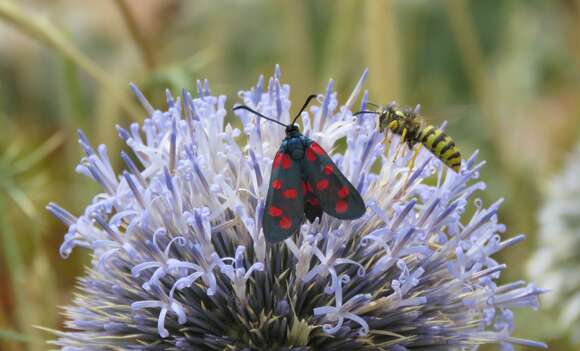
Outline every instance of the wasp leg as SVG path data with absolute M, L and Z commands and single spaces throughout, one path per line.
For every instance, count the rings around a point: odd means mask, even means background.
M 400 138 L 399 144 L 396 151 L 395 155 L 394 160 L 398 159 L 401 155 L 404 144 L 405 146 L 405 142 L 407 135 L 407 128 L 403 128 Z
M 416 160 L 418 156 L 421 145 L 419 143 L 419 146 L 415 148 L 414 149 L 414 153 L 412 158 L 410 162 L 409 161 L 409 166 L 408 168 L 409 170 L 406 177 L 405 182 L 405 188 L 409 185 L 408 183 L 410 176 L 413 172 Z
M 404 144 L 406 140 L 406 138 L 408 131 L 407 133 L 407 128 L 403 128 L 403 130 L 401 136 L 401 144 Z

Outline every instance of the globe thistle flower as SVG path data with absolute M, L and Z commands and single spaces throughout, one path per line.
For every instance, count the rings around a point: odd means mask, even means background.
M 413 153 L 400 146 L 397 136 L 388 135 L 386 145 L 371 116 L 353 117 L 352 111 L 366 76 L 365 72 L 345 105 L 340 105 L 331 81 L 316 105 L 301 115 L 302 132 L 324 147 L 366 200 L 369 209 L 362 218 L 346 222 L 325 215 L 313 223 L 305 223 L 298 234 L 279 245 L 266 244 L 261 225 L 272 159 L 284 136 L 284 129 L 241 110 L 229 116 L 241 122 L 241 130 L 227 121 L 226 97 L 212 95 L 207 82 L 199 83 L 196 99 L 184 90 L 177 99 L 167 92 L 167 111 L 155 110 L 136 88 L 132 87 L 149 115 L 142 124 L 117 129 L 131 152 L 121 154 L 126 170 L 117 175 L 110 162 L 104 144 L 94 149 L 82 132 L 79 141 L 85 153 L 77 170 L 100 184 L 104 189 L 78 217 L 52 203 L 47 208 L 69 227 L 60 251 L 65 258 L 75 246 L 90 249 L 93 259 L 72 305 L 66 308 L 67 328 L 54 343 L 64 350 L 109 349 L 184 350 L 339 350 L 476 349 L 480 344 L 499 343 L 509 350 L 514 344 L 545 347 L 540 343 L 513 337 L 513 307 L 536 307 L 540 289 L 520 281 L 499 286 L 497 279 L 506 266 L 490 256 L 522 240 L 524 235 L 501 239 L 505 227 L 496 219 L 501 200 L 487 207 L 473 194 L 486 188 L 484 182 L 477 180 L 483 162 L 476 162 L 476 154 L 465 160 L 460 174 L 453 173 L 424 150 L 419 151 L 415 169 L 409 167 Z M 290 123 L 290 87 L 282 82 L 278 67 L 273 77 L 239 93 L 239 101 L 284 123 Z M 464 212 L 473 204 L 476 212 L 469 217 Z M 366 108 L 366 92 L 359 107 Z
M 538 248 L 528 263 L 528 271 L 531 276 L 554 291 L 546 296 L 545 301 L 548 306 L 556 309 L 559 314 L 559 332 L 569 332 L 574 343 L 580 343 L 580 278 L 577 272 L 577 268 L 580 263 L 579 249 L 580 245 L 580 182 L 577 177 L 580 172 L 580 144 L 575 151 L 569 155 L 561 172 L 551 178 L 547 188 L 545 201 L 539 213 L 539 241 Z

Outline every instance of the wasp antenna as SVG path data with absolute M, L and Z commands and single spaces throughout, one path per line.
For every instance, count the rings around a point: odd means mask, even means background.
M 312 99 L 317 98 L 317 97 L 318 96 L 313 94 L 308 96 L 304 104 L 298 113 L 295 117 L 291 124 L 292 125 L 294 125 L 295 122 L 301 114 L 306 108 L 308 106 Z
M 378 109 L 379 108 L 381 107 L 379 105 L 369 101 L 367 101 L 366 104 L 367 104 Z
M 353 116 L 359 115 L 361 114 L 365 114 L 367 113 L 380 115 L 382 113 L 375 111 L 361 110 L 363 111 L 359 111 L 353 114 Z
M 232 111 L 235 111 L 241 109 L 246 110 L 260 117 L 278 124 L 285 127 L 287 127 L 289 126 L 285 124 L 266 116 L 254 110 L 247 106 L 243 105 L 239 105 L 232 108 Z

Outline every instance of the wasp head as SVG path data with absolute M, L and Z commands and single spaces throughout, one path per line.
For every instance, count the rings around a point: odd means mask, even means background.
M 389 125 L 390 123 L 393 119 L 393 115 L 396 110 L 396 103 L 397 102 L 393 101 L 386 105 L 387 106 L 382 106 L 379 110 L 379 130 L 382 134 L 388 127 L 390 129 Z

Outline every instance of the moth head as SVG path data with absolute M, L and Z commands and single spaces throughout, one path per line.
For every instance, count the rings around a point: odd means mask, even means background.
M 287 125 L 285 130 L 286 136 L 286 137 L 290 137 L 295 136 L 300 133 L 299 128 L 296 124 L 291 124 L 293 125 Z

